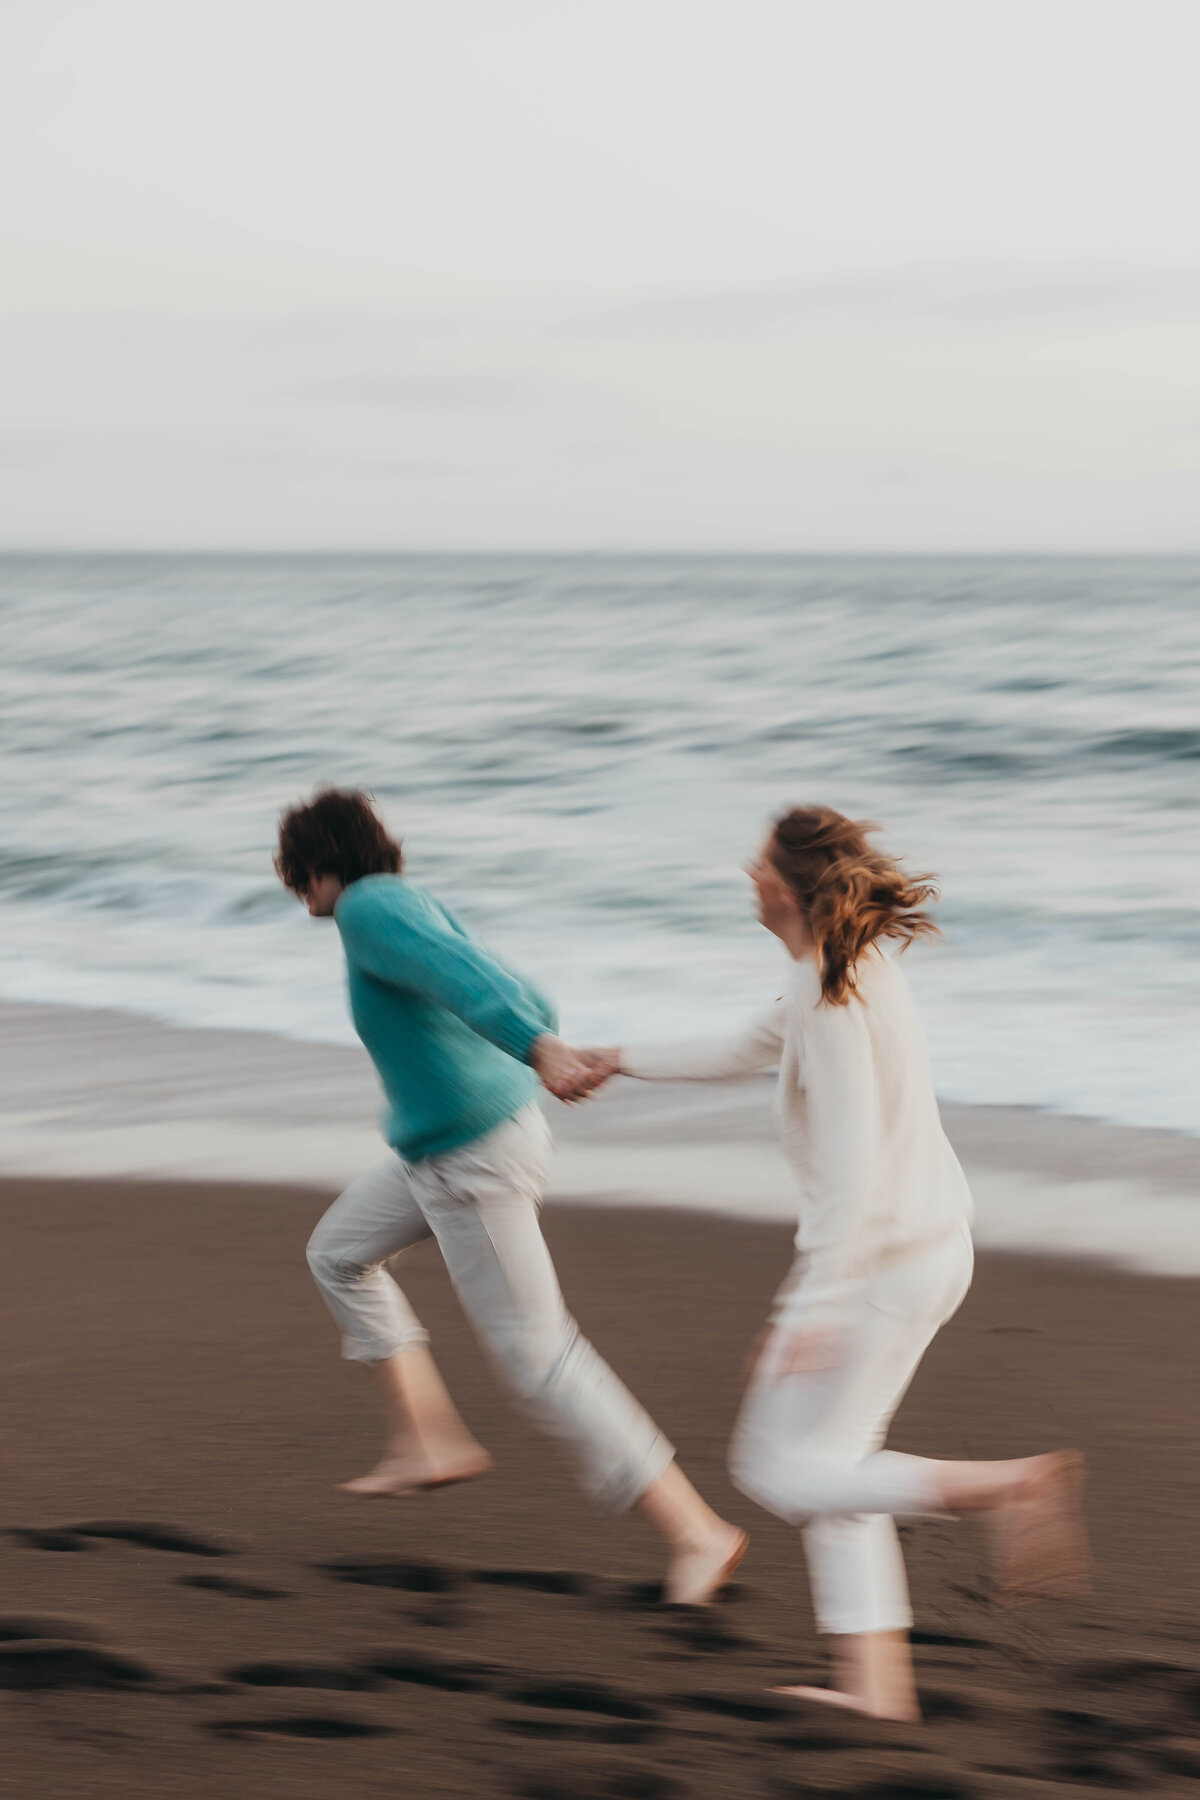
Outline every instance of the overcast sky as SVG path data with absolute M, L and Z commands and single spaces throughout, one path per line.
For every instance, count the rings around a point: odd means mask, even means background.
M 0 0 L 0 544 L 13 546 L 951 550 L 1200 550 L 1200 5 L 1190 0 L 263 0 Z

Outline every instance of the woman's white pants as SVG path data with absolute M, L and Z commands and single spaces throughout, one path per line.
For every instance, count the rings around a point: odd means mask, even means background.
M 458 1150 L 408 1165 L 395 1153 L 350 1185 L 321 1219 L 308 1246 L 308 1261 L 325 1301 L 342 1328 L 344 1355 L 365 1362 L 384 1360 L 428 1340 L 427 1333 L 383 1263 L 428 1237 L 435 1237 L 465 1314 L 524 1413 L 572 1452 L 583 1485 L 594 1499 L 616 1511 L 628 1507 L 660 1477 L 674 1457 L 673 1447 L 589 1343 L 567 1310 L 538 1220 L 552 1142 L 540 1108 L 532 1103 L 500 1127 Z
M 730 1445 L 730 1473 L 743 1493 L 779 1517 L 801 1526 L 818 1629 L 836 1635 L 908 1629 L 913 1619 L 894 1518 L 923 1518 L 942 1512 L 937 1461 L 885 1451 L 882 1447 L 892 1418 L 931 1340 L 960 1305 L 970 1285 L 974 1258 L 966 1225 L 934 1246 L 883 1266 L 868 1282 L 842 1340 L 837 1367 L 779 1377 L 776 1369 L 784 1333 L 804 1329 L 802 1280 L 792 1292 L 785 1323 L 773 1335 L 747 1390 Z

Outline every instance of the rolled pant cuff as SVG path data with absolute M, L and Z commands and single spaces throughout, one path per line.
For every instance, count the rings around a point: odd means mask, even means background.
M 626 1470 L 623 1478 L 593 1491 L 592 1498 L 606 1510 L 616 1513 L 627 1511 L 639 1501 L 645 1492 L 659 1480 L 675 1458 L 675 1448 L 663 1434 L 659 1432 L 642 1461 L 635 1470 Z
M 840 1615 L 835 1618 L 817 1617 L 817 1630 L 824 1635 L 860 1635 L 911 1630 L 914 1622 L 913 1614 L 910 1608 L 881 1609 L 857 1614 Z
M 397 1339 L 365 1341 L 343 1336 L 342 1341 L 342 1355 L 344 1359 L 364 1363 L 373 1363 L 387 1360 L 401 1352 L 426 1345 L 430 1342 L 429 1333 L 421 1327 Z

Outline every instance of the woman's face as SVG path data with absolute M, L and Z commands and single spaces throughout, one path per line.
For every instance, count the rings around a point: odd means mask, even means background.
M 761 924 L 779 937 L 794 926 L 801 916 L 799 901 L 772 861 L 770 855 L 774 833 L 769 832 L 756 858 L 747 863 L 746 869 L 755 887 L 757 916 Z

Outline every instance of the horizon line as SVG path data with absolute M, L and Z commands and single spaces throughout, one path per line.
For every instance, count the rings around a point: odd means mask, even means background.
M 570 548 L 534 547 L 369 546 L 111 545 L 25 545 L 0 543 L 0 559 L 101 558 L 160 558 L 365 559 L 654 560 L 971 561 L 1035 560 L 1090 561 L 1189 560 L 1200 558 L 1200 547 L 1102 549 L 986 548 L 964 549 L 938 548 L 904 549 L 790 548 L 607 547 L 583 546 Z

